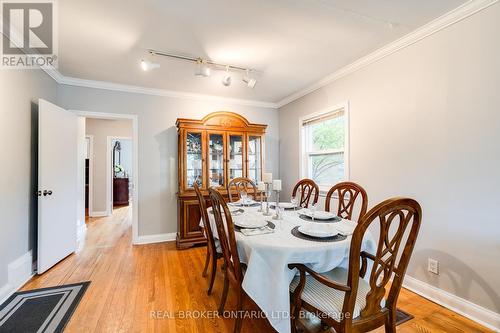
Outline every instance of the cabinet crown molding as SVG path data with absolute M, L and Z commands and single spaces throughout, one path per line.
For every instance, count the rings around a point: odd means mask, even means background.
M 178 118 L 176 122 L 177 128 L 196 127 L 194 128 L 202 127 L 206 129 L 209 128 L 219 128 L 249 131 L 256 131 L 261 132 L 266 131 L 267 125 L 261 124 L 252 124 L 244 117 L 236 113 L 227 111 L 219 111 L 208 114 L 200 120 L 182 118 Z

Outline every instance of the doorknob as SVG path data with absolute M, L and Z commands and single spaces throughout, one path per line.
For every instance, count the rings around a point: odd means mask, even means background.
M 46 191 L 48 190 L 44 190 L 43 192 L 43 196 L 52 195 L 52 191 L 50 190 Z

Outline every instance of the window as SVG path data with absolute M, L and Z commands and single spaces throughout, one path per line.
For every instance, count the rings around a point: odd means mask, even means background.
M 301 171 L 302 177 L 306 177 L 314 180 L 320 187 L 321 191 L 327 191 L 332 186 L 337 183 L 348 179 L 347 157 L 348 149 L 348 125 L 347 104 L 343 106 L 333 108 L 329 111 L 311 115 L 302 119 L 300 124 L 301 128 L 302 144 L 301 143 L 302 158 Z

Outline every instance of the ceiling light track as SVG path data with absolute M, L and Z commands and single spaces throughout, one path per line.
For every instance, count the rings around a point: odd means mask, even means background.
M 256 78 L 251 76 L 251 72 L 257 72 L 256 70 L 239 66 L 214 62 L 210 60 L 199 57 L 195 57 L 160 51 L 149 49 L 148 52 L 151 56 L 160 56 L 191 62 L 196 64 L 195 75 L 199 77 L 209 77 L 211 73 L 211 69 L 222 70 L 226 71 L 221 81 L 222 85 L 227 87 L 231 85 L 232 81 L 232 77 L 230 72 L 239 71 L 244 73 L 242 80 L 248 87 L 253 89 L 257 82 Z M 141 59 L 141 68 L 146 71 L 160 67 L 160 64 L 145 59 Z
M 256 72 L 256 70 L 235 65 L 225 64 L 214 62 L 210 60 L 201 58 L 199 57 L 195 57 L 177 54 L 154 50 L 147 50 L 151 55 L 156 56 L 162 56 L 182 60 L 189 61 L 197 64 L 201 63 L 215 67 L 222 70 L 233 70 L 248 72 Z

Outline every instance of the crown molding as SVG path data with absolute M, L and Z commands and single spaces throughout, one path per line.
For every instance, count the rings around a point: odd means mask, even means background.
M 41 68 L 60 85 L 65 85 L 98 89 L 130 93 L 176 98 L 201 101 L 208 101 L 234 104 L 244 106 L 249 106 L 267 108 L 278 108 L 276 103 L 251 100 L 229 98 L 212 95 L 199 94 L 193 93 L 160 89 L 143 87 L 102 81 L 83 79 L 65 76 L 53 67 L 46 66 Z
M 479 12 L 488 7 L 496 3 L 500 0 L 471 0 L 430 22 L 395 41 L 388 44 L 329 75 L 321 79 L 315 83 L 303 89 L 284 98 L 277 103 L 277 107 L 280 108 L 298 99 L 323 87 L 335 81 L 359 70 L 419 41 L 464 19 Z

